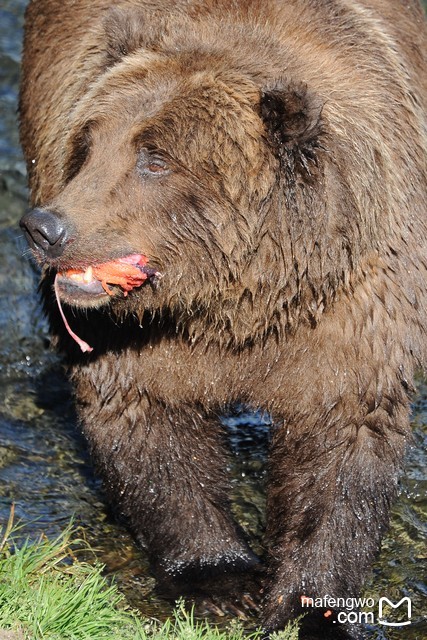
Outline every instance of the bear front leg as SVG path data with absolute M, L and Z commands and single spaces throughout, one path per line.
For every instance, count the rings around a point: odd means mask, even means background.
M 194 408 L 166 406 L 133 389 L 118 393 L 122 405 L 119 412 L 112 401 L 86 404 L 83 409 L 84 431 L 90 443 L 97 467 L 103 478 L 107 494 L 126 517 L 136 537 L 147 549 L 160 587 L 166 595 L 173 597 L 187 593 L 199 597 L 218 594 L 219 603 L 223 593 L 234 590 L 237 584 L 245 584 L 245 577 L 259 563 L 232 518 L 229 504 L 228 452 L 222 427 L 217 421 L 209 419 Z
M 338 615 L 340 607 L 333 607 L 333 600 L 325 601 L 325 607 L 303 607 L 302 598 L 357 598 L 388 524 L 390 504 L 396 493 L 399 467 L 403 457 L 409 428 L 407 396 L 399 382 L 395 380 L 393 389 L 385 385 L 371 402 L 366 394 L 363 402 L 355 401 L 360 391 L 342 395 L 333 402 L 308 403 L 311 413 L 292 414 L 292 420 L 284 420 L 272 437 L 267 504 L 267 544 L 269 549 L 270 573 L 266 589 L 264 624 L 267 630 L 281 629 L 290 618 L 307 613 L 302 625 L 300 638 L 360 638 L 359 626 L 340 624 L 346 620 Z M 313 387 L 308 393 L 317 393 Z

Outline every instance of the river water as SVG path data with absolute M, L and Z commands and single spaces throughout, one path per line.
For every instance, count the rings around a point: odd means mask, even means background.
M 0 0 L 0 526 L 7 522 L 12 502 L 26 534 L 35 537 L 41 532 L 56 535 L 73 517 L 96 550 L 97 558 L 106 564 L 106 573 L 113 575 L 131 603 L 145 614 L 162 618 L 170 613 L 170 607 L 156 595 L 144 553 L 135 547 L 123 524 L 114 520 L 103 499 L 102 488 L 94 475 L 76 424 L 68 385 L 57 357 L 49 348 L 47 325 L 40 308 L 37 296 L 37 274 L 29 262 L 26 247 L 17 224 L 26 207 L 26 187 L 25 168 L 18 142 L 16 114 L 23 13 L 26 3 L 22 0 Z M 413 623 L 407 627 L 391 630 L 379 625 L 371 629 L 370 638 L 397 640 L 426 640 L 427 626 L 423 617 L 427 612 L 426 555 L 427 473 L 427 385 L 420 381 L 418 394 L 413 405 L 414 445 L 409 452 L 398 501 L 393 510 L 392 525 L 365 593 L 376 601 L 383 595 L 396 602 L 406 595 L 412 599 Z M 261 415 L 245 415 L 227 420 L 235 453 L 234 508 L 239 520 L 250 533 L 259 535 L 263 521 L 263 465 L 268 427 Z

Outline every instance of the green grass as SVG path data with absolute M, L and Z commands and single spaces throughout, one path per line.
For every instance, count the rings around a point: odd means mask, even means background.
M 74 549 L 88 547 L 85 542 L 78 539 L 71 524 L 53 541 L 42 536 L 35 542 L 25 541 L 19 545 L 15 543 L 18 527 L 12 527 L 13 513 L 4 532 L 0 529 L 0 640 L 203 640 L 258 640 L 261 636 L 260 632 L 246 634 L 237 622 L 225 631 L 210 625 L 206 622 L 195 620 L 192 612 L 187 612 L 183 603 L 179 603 L 173 617 L 162 624 L 153 620 L 143 619 L 126 605 L 126 601 L 115 585 L 108 582 L 102 574 L 103 566 L 77 560 Z M 297 640 L 297 628 L 293 626 L 276 636 L 277 640 Z

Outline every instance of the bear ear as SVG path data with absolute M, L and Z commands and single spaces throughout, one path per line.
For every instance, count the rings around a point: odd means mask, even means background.
M 144 43 L 142 35 L 145 31 L 142 27 L 142 17 L 135 12 L 121 10 L 113 7 L 108 13 L 103 22 L 105 37 L 106 35 L 105 56 L 105 67 L 108 68 L 118 63 L 121 59 L 142 47 Z
M 323 105 L 320 99 L 309 91 L 306 85 L 298 85 L 281 82 L 270 88 L 266 88 L 261 92 L 260 107 L 260 115 L 264 122 L 269 139 L 281 159 L 290 153 L 298 151 L 304 156 L 312 157 L 316 147 L 321 147 L 320 138 L 323 131 L 322 112 Z

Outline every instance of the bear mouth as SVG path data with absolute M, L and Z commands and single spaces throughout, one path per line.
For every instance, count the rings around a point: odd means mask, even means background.
M 93 279 L 86 282 L 82 276 L 73 275 L 72 277 L 62 273 L 58 273 L 55 278 L 57 288 L 61 300 L 71 305 L 82 306 L 86 306 L 85 303 L 89 304 L 93 303 L 97 299 L 108 298 L 108 295 L 102 286 L 101 281 Z
M 74 333 L 69 325 L 63 310 L 61 302 L 74 306 L 86 308 L 95 306 L 107 302 L 109 298 L 116 297 L 120 295 L 127 296 L 129 291 L 140 287 L 148 281 L 158 279 L 162 275 L 157 271 L 147 266 L 148 258 L 141 254 L 132 254 L 108 262 L 91 265 L 84 269 L 71 269 L 57 272 L 54 281 L 54 291 L 59 310 L 65 326 L 69 334 L 79 345 L 82 351 L 92 351 L 92 348 Z
M 133 254 L 103 263 L 91 265 L 84 269 L 71 269 L 57 272 L 55 279 L 55 285 L 60 299 L 68 304 L 79 306 L 93 305 L 96 300 L 120 295 L 127 296 L 129 291 L 141 286 L 149 280 L 159 278 L 161 274 L 157 271 L 147 266 L 148 260 L 143 254 Z

